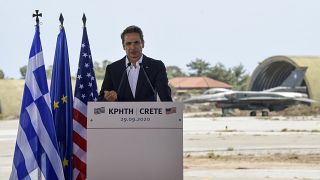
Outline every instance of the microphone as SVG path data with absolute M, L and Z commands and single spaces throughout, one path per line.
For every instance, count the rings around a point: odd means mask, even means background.
M 154 97 L 157 101 L 157 94 L 154 88 L 151 83 L 149 78 L 146 72 L 142 63 L 139 63 L 140 67 L 141 67 L 144 74 L 146 78 L 148 83 L 152 90 L 154 95 Z
M 128 67 L 130 67 L 131 63 L 129 62 L 126 66 L 126 67 L 122 74 L 121 79 L 119 86 L 117 90 L 117 95 L 119 95 L 121 87 L 122 86 L 126 71 L 127 71 Z

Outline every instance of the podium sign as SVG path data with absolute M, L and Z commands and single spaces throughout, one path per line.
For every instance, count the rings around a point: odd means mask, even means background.
M 88 105 L 87 150 L 87 180 L 102 180 L 106 179 L 119 180 L 129 179 L 132 180 L 183 180 L 183 174 L 183 104 L 174 102 L 90 102 Z

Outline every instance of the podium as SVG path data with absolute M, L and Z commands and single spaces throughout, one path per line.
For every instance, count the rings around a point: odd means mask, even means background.
M 183 180 L 183 104 L 174 102 L 90 102 L 88 105 L 87 118 L 88 116 L 87 137 L 87 180 L 103 180 L 107 179 L 114 180 Z

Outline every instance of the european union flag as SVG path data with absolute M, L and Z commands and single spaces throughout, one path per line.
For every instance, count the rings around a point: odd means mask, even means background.
M 52 73 L 51 86 L 50 92 L 52 105 L 53 114 L 53 118 L 55 123 L 58 145 L 59 154 L 62 162 L 65 178 L 66 179 L 72 179 L 72 148 L 73 150 L 72 143 L 72 107 L 73 103 L 71 81 L 69 62 L 68 50 L 66 36 L 65 31 L 62 25 L 58 36 L 57 41 L 54 61 Z
M 51 109 L 51 105 L 47 82 L 40 38 L 39 26 L 37 24 L 32 46 L 30 52 L 28 66 L 25 81 L 24 91 L 22 103 L 17 137 L 10 180 L 23 179 L 64 179 L 63 171 L 61 161 L 57 150 L 58 148 L 55 129 Z

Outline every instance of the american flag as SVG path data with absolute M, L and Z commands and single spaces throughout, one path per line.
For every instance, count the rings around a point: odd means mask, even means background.
M 73 178 L 79 180 L 86 179 L 86 163 L 87 141 L 87 105 L 88 101 L 97 101 L 98 94 L 95 76 L 92 60 L 89 42 L 88 39 L 86 27 L 84 27 L 83 30 L 82 42 L 81 46 L 79 62 L 77 77 L 74 96 L 73 113 L 73 174 Z
M 176 113 L 176 107 L 172 107 L 170 108 L 166 108 L 166 114 L 171 114 Z

